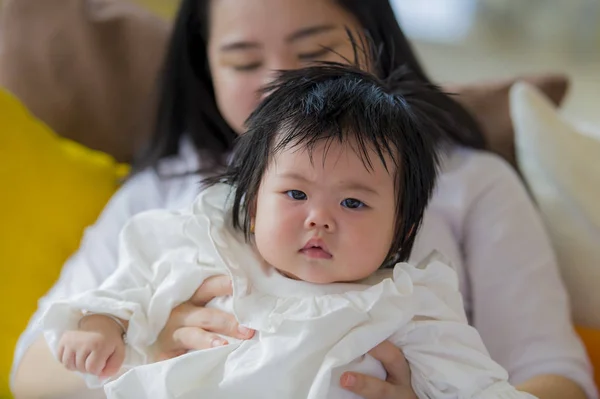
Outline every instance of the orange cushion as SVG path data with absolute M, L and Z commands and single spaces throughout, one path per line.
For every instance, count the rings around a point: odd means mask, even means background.
M 600 329 L 594 329 L 579 327 L 577 327 L 577 331 L 579 334 L 586 348 L 594 368 L 594 376 L 596 385 L 600 390 Z

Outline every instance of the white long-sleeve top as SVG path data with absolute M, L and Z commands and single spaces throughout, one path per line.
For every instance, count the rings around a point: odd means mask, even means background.
M 517 385 L 539 374 L 555 374 L 571 379 L 584 388 L 590 399 L 598 398 L 589 363 L 582 344 L 572 328 L 567 295 L 559 274 L 555 256 L 538 214 L 517 176 L 506 163 L 494 155 L 469 149 L 456 148 L 442 167 L 436 190 L 429 206 L 412 255 L 412 261 L 418 261 L 435 249 L 449 259 L 459 276 L 459 284 L 469 321 L 479 332 L 492 358 L 508 370 L 511 382 Z M 198 193 L 200 176 L 196 174 L 167 178 L 149 169 L 130 179 L 110 201 L 96 223 L 87 229 L 79 249 L 67 262 L 57 283 L 39 303 L 39 307 L 18 342 L 13 365 L 13 376 L 25 351 L 41 334 L 40 317 L 52 301 L 98 287 L 117 268 L 118 234 L 131 216 L 150 209 L 178 209 L 192 202 Z M 162 175 L 190 173 L 198 168 L 198 157 L 190 143 L 183 143 L 178 156 L 163 161 L 159 168 Z M 88 399 L 93 395 L 87 392 L 84 397 Z
M 386 378 L 382 366 L 363 355 L 386 338 L 402 348 L 411 368 L 413 388 L 420 399 L 464 398 L 531 399 L 531 395 L 519 392 L 508 383 L 508 373 L 491 359 L 476 330 L 467 324 L 456 273 L 447 265 L 429 256 L 416 267 L 406 263 L 397 264 L 392 273 L 383 273 L 359 284 L 346 283 L 322 285 L 296 281 L 282 276 L 273 267 L 266 265 L 245 240 L 244 234 L 232 228 L 226 203 L 231 194 L 230 186 L 221 184 L 205 189 L 187 211 L 154 210 L 137 215 L 125 227 L 121 235 L 121 256 L 119 268 L 99 288 L 52 304 L 42 320 L 50 348 L 56 353 L 59 339 L 66 330 L 76 328 L 83 311 L 107 313 L 128 321 L 126 368 L 150 363 L 152 346 L 174 307 L 190 298 L 201 283 L 210 276 L 226 274 L 232 278 L 233 296 L 212 305 L 234 314 L 240 323 L 257 331 L 253 340 L 235 342 L 227 346 L 198 351 L 170 360 L 132 369 L 106 387 L 107 397 L 117 399 L 150 397 L 158 399 L 190 398 L 343 399 L 357 397 L 339 387 L 341 373 L 350 369 Z

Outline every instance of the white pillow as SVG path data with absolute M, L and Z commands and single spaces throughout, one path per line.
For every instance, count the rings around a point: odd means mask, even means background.
M 518 164 L 543 217 L 557 253 L 562 274 L 570 294 L 574 320 L 577 324 L 600 329 L 600 137 L 576 127 L 561 116 L 547 98 L 535 88 L 525 83 L 517 83 L 512 88 L 510 94 L 511 115 L 515 132 L 515 144 Z

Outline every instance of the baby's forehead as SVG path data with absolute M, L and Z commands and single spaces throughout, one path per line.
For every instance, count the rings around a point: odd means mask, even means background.
M 389 173 L 395 173 L 398 165 L 398 150 L 390 143 L 378 144 L 362 140 L 354 135 L 349 135 L 341 138 L 335 137 L 325 137 L 314 140 L 306 141 L 295 140 L 285 143 L 280 141 L 272 152 L 270 164 L 283 166 L 298 165 L 307 165 L 329 169 L 334 169 L 341 166 L 357 168 L 362 168 L 369 172 L 373 172 L 382 167 Z

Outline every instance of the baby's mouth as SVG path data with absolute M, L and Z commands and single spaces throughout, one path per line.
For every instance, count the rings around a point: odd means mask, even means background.
M 322 240 L 317 238 L 312 238 L 314 239 L 309 240 L 306 244 L 299 252 L 311 259 L 331 259 L 333 256 L 329 251 L 325 244 Z

